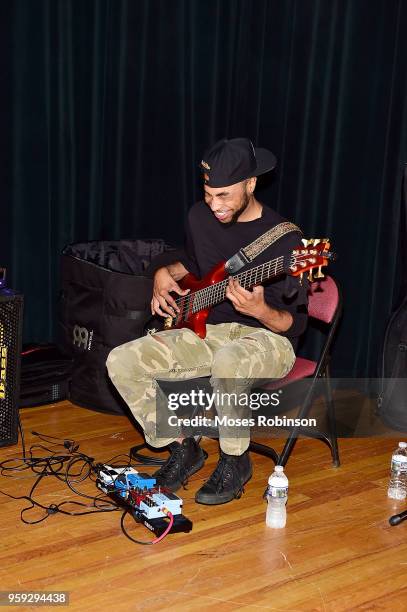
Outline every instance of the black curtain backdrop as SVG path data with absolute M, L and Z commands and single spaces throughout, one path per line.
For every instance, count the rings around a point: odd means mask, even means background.
M 190 205 L 202 195 L 197 166 L 205 148 L 220 137 L 249 136 L 259 146 L 271 148 L 280 160 L 277 170 L 260 185 L 259 198 L 302 227 L 306 236 L 329 236 L 340 258 L 330 269 L 343 287 L 346 308 L 335 350 L 334 370 L 337 375 L 360 376 L 375 373 L 386 321 L 399 292 L 402 264 L 398 250 L 403 162 L 407 161 L 407 2 L 398 0 L 42 0 L 15 0 L 1 3 L 1 213 L 1 263 L 9 268 L 10 285 L 26 295 L 25 340 L 52 340 L 56 329 L 59 253 L 66 242 L 159 236 L 174 244 L 182 243 L 184 218 Z

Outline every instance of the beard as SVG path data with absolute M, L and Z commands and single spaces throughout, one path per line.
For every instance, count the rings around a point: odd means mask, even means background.
M 232 217 L 230 221 L 227 225 L 228 226 L 234 225 L 237 221 L 240 216 L 248 206 L 250 201 L 250 199 L 249 195 L 245 191 L 242 196 L 240 207 L 234 212 Z

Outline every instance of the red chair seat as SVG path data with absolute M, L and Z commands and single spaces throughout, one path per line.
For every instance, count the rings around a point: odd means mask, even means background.
M 300 379 L 313 375 L 317 366 L 317 362 L 303 358 L 297 357 L 293 367 L 289 373 L 284 378 L 276 380 L 272 382 L 261 385 L 261 388 L 268 390 L 275 389 Z

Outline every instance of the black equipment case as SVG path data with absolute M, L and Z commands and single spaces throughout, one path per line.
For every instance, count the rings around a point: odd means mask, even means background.
M 65 355 L 53 344 L 25 344 L 21 354 L 21 375 L 20 396 L 19 407 L 30 407 L 48 404 L 58 402 L 67 399 L 69 395 L 69 387 L 72 374 L 73 359 Z
M 18 406 L 20 387 L 21 350 L 24 300 L 23 295 L 13 290 L 0 286 L 0 447 L 16 444 L 18 440 Z
M 73 365 L 70 398 L 76 404 L 103 412 L 122 414 L 126 412 L 126 406 L 109 379 L 105 365 L 108 354 L 114 347 L 142 336 L 146 325 L 151 318 L 150 306 L 154 271 L 161 266 L 176 261 L 180 253 L 160 239 L 142 239 L 144 240 L 99 241 L 71 244 L 62 249 L 61 276 L 62 290 L 60 300 L 60 320 L 62 332 L 62 350 L 73 357 Z

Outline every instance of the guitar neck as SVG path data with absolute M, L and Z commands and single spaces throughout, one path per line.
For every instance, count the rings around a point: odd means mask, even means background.
M 320 279 L 324 277 L 321 268 L 336 259 L 336 254 L 329 251 L 330 243 L 328 238 L 320 239 L 314 238 L 307 240 L 303 239 L 302 244 L 288 254 L 283 255 L 233 276 L 243 288 L 247 289 L 285 273 L 302 278 L 305 272 L 309 272 L 308 279 L 313 281 L 311 270 L 318 269 L 315 279 Z M 210 284 L 175 300 L 180 310 L 175 319 L 177 326 L 188 319 L 190 315 L 209 308 L 225 300 L 228 283 L 228 278 L 214 284 Z M 215 270 L 216 278 L 223 268 L 219 265 Z
M 280 275 L 288 269 L 284 261 L 284 256 L 280 256 L 270 261 L 235 275 L 233 278 L 237 279 L 243 288 L 249 289 L 255 285 L 261 284 L 267 280 Z M 228 283 L 228 278 L 213 285 L 209 285 L 206 287 L 190 294 L 193 301 L 192 313 L 208 308 L 225 300 L 226 296 L 226 290 Z

